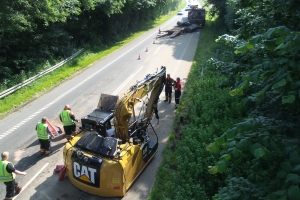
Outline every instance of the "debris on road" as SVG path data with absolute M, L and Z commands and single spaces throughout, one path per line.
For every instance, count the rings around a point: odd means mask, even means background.
M 179 27 L 177 26 L 171 29 L 165 31 L 161 31 L 161 34 L 159 34 L 158 33 L 157 38 L 160 38 L 166 36 L 170 36 L 170 38 L 173 38 L 177 36 L 182 34 L 189 33 L 196 31 L 196 30 L 201 28 L 202 27 L 194 24 L 190 24 L 189 26 L 185 27 Z

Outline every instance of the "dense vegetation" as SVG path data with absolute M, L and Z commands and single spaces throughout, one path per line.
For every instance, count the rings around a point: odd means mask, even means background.
M 248 1 L 222 0 L 206 0 L 212 6 L 210 15 L 218 15 L 225 26 L 226 34 L 221 33 L 221 25 L 215 26 L 219 21 L 209 23 L 201 32 L 200 41 L 179 112 L 178 119 L 168 145 L 164 152 L 164 160 L 157 175 L 157 180 L 149 199 L 214 199 L 218 200 L 251 199 L 284 199 L 295 200 L 300 199 L 300 142 L 299 138 L 300 114 L 299 104 L 300 90 L 300 2 L 296 0 L 254 0 Z M 222 53 L 219 59 L 214 58 L 216 48 L 220 48 Z M 215 37 L 217 43 L 213 43 L 212 35 L 217 33 L 220 37 Z M 211 58 L 207 60 L 209 54 Z
M 96 51 L 103 47 L 112 45 L 152 22 L 158 17 L 172 10 L 176 9 L 181 0 L 131 0 L 127 1 L 117 0 L 71 0 L 73 1 L 59 0 L 20 0 L 16 1 L 0 1 L 0 92 L 32 76 L 48 67 L 69 56 L 77 50 L 81 48 L 91 49 Z

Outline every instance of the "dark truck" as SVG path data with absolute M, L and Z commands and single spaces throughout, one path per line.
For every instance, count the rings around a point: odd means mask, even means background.
M 188 13 L 188 17 L 183 17 L 182 20 L 177 22 L 177 25 L 180 26 L 190 26 L 192 24 L 199 26 L 199 28 L 200 28 L 204 27 L 205 23 L 205 16 L 206 12 L 205 9 L 199 8 L 198 9 L 198 5 L 189 5 L 190 9 L 191 9 Z

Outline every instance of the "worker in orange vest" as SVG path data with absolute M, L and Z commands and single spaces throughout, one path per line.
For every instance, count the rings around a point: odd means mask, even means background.
M 175 108 L 176 110 L 178 105 L 179 105 L 181 93 L 181 87 L 182 85 L 179 77 L 178 76 L 174 85 L 175 95 Z

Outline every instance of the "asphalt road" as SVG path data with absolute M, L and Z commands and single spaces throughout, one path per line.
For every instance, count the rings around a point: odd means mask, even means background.
M 182 16 L 176 16 L 160 26 L 151 30 L 127 45 L 103 59 L 95 63 L 90 67 L 72 79 L 63 83 L 58 87 L 39 97 L 0 121 L 1 132 L 0 135 L 0 151 L 10 151 L 10 161 L 14 163 L 15 167 L 19 170 L 28 172 L 26 176 L 17 176 L 16 180 L 23 186 L 23 190 L 15 199 L 21 200 L 32 199 L 62 199 L 106 199 L 91 195 L 86 193 L 74 187 L 70 182 L 67 177 L 62 181 L 58 181 L 58 175 L 54 171 L 56 164 L 63 164 L 62 150 L 66 141 L 62 136 L 55 139 L 52 143 L 52 147 L 53 153 L 47 157 L 39 155 L 39 145 L 35 130 L 35 126 L 40 119 L 45 116 L 53 123 L 58 126 L 63 127 L 58 117 L 65 104 L 69 104 L 78 119 L 90 113 L 97 105 L 101 93 L 118 95 L 122 95 L 126 90 L 138 80 L 142 80 L 148 73 L 153 73 L 162 66 L 166 66 L 168 72 L 173 78 L 180 77 L 183 83 L 183 90 L 192 63 L 199 39 L 200 31 L 180 36 L 173 39 L 166 37 L 155 39 L 159 29 L 164 30 L 171 29 Z M 164 96 L 163 92 L 160 97 L 159 107 L 160 123 L 154 127 L 159 136 L 159 150 L 153 161 L 149 165 L 133 185 L 124 197 L 114 199 L 146 199 L 154 182 L 156 171 L 161 159 L 161 154 L 168 138 L 168 135 L 171 130 L 176 110 L 174 108 L 174 96 L 171 104 L 163 102 Z M 0 184 L 0 197 L 5 197 L 5 188 L 4 184 Z

